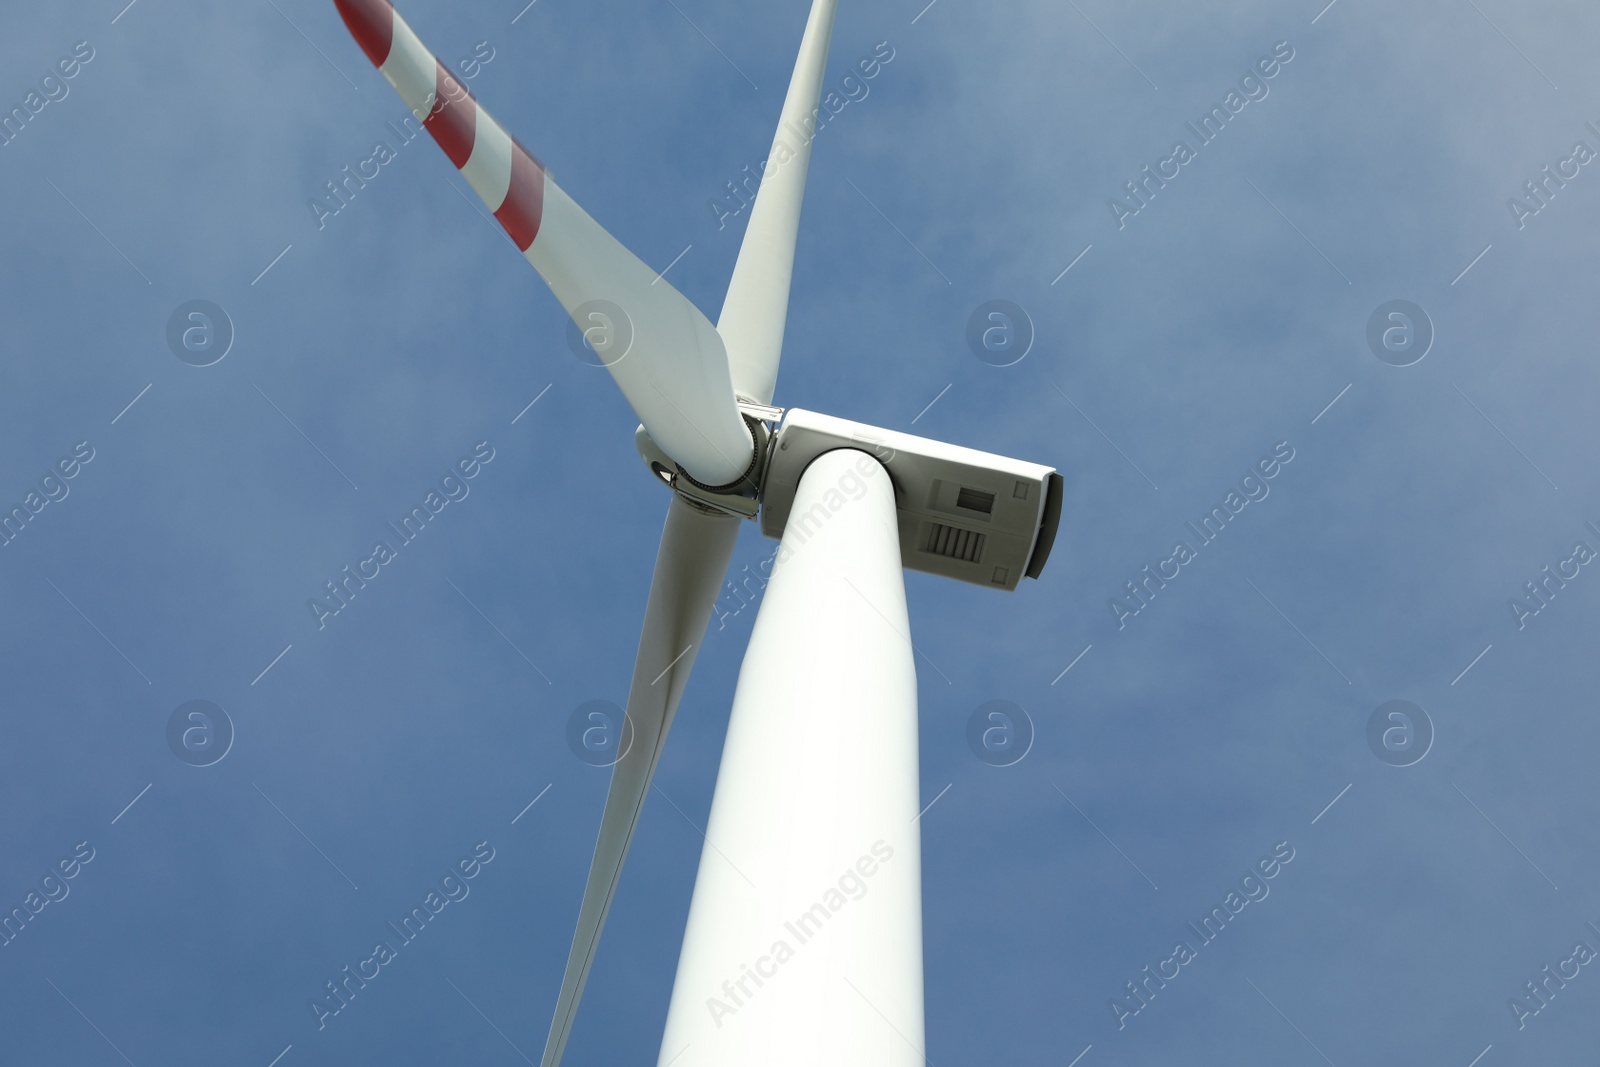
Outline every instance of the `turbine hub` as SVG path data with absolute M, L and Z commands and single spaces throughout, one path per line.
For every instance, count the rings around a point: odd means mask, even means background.
M 661 449 L 650 436 L 643 425 L 638 426 L 635 435 L 636 449 L 652 473 L 687 502 L 701 510 L 732 515 L 741 518 L 755 520 L 759 513 L 761 493 L 776 425 L 783 416 L 783 409 L 739 400 L 738 407 L 752 442 L 752 458 L 748 467 L 735 481 L 715 486 L 698 481 Z

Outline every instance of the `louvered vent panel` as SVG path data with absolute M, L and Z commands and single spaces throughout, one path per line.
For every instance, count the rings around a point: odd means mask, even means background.
M 981 560 L 985 539 L 984 533 L 961 529 L 938 523 L 930 523 L 922 551 L 941 556 L 975 563 Z

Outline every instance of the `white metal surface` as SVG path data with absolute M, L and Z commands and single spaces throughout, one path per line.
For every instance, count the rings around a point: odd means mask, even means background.
M 719 486 L 735 480 L 747 470 L 754 445 L 737 409 L 724 341 L 703 313 L 589 216 L 551 180 L 546 179 L 540 234 L 524 253 L 583 332 L 598 342 L 593 345 L 640 420 L 659 446 L 702 483 Z M 604 300 L 621 309 L 626 319 L 616 322 L 614 312 L 594 304 Z
M 760 404 L 772 403 L 786 322 L 795 249 L 819 101 L 836 9 L 836 0 L 814 0 L 757 195 L 717 326 L 727 347 L 735 390 L 741 395 Z
M 737 537 L 740 520 L 724 515 L 706 515 L 673 496 L 660 545 L 626 709 L 633 728 L 631 746 L 615 766 L 570 953 L 543 1060 L 544 1067 L 553 1067 L 560 1062 L 629 846 L 669 728 L 702 641 Z
M 835 450 L 817 458 L 798 485 L 797 508 L 824 507 L 828 521 L 808 531 L 786 530 L 739 678 L 659 1060 L 661 1067 L 921 1067 L 924 1036 L 916 681 L 904 591 L 893 493 L 883 467 L 859 450 Z

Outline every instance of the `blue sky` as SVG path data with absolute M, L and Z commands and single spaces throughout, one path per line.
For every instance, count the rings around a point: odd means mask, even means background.
M 1600 578 L 1584 565 L 1521 628 L 1508 603 L 1582 541 L 1600 551 L 1592 262 L 1600 179 L 1584 164 L 1520 224 L 1507 201 L 1600 137 L 1592 7 L 1569 2 L 1107 4 L 842 3 L 828 81 L 887 40 L 895 58 L 817 139 L 777 401 L 1057 466 L 1068 484 L 1061 536 L 1044 576 L 1009 595 L 907 573 L 921 691 L 925 918 L 930 1063 L 1418 1063 L 1489 1067 L 1578 1062 L 1596 1041 L 1600 979 L 1587 965 L 1519 1028 L 1510 998 L 1600 935 L 1594 760 Z M 633 452 L 633 418 L 606 376 L 567 351 L 563 312 L 430 143 L 411 144 L 322 229 L 307 204 L 405 111 L 322 0 L 215 5 L 98 1 L 10 8 L 0 19 L 0 108 L 18 107 L 79 41 L 94 53 L 1 151 L 0 504 L 61 489 L 0 552 L 0 908 L 18 908 L 82 841 L 94 854 L 0 953 L 0 1048 L 15 1063 L 516 1063 L 542 1048 L 607 783 L 565 747 L 566 718 L 584 701 L 624 699 L 666 498 Z M 805 18 L 804 4 L 415 1 L 401 11 L 447 63 L 493 48 L 471 88 L 600 222 L 659 270 L 715 317 L 744 220 L 720 228 L 708 201 L 765 153 Z M 711 634 L 669 742 L 568 1053 L 571 1064 L 651 1063 L 657 1052 L 737 669 L 754 614 Z M 483 441 L 495 457 L 393 565 L 321 630 L 305 604 Z M 321 1031 L 306 1005 L 482 841 L 494 852 L 458 900 Z M 1295 852 L 1255 901 L 1122 1028 L 1110 1004 L 1282 841 Z M 1109 604 L 1282 441 L 1295 457 L 1138 615 L 1119 622 Z M 998 369 L 965 348 L 967 315 L 991 298 L 1022 305 L 1038 332 L 1027 359 Z M 996 769 L 967 750 L 967 718 L 995 698 L 1023 706 L 1038 736 L 1023 762 Z M 197 298 L 221 305 L 237 335 L 220 363 L 191 367 L 167 348 L 168 316 Z M 225 708 L 236 737 L 214 766 L 186 766 L 167 746 L 172 711 L 197 698 Z M 1436 336 L 1421 362 L 1396 368 L 1368 349 L 1367 318 L 1395 298 L 1424 308 Z M 1421 762 L 1392 767 L 1368 748 L 1368 717 L 1394 698 L 1421 706 L 1436 736 Z M 1210 144 L 1187 131 L 1282 41 L 1294 54 Z M 1108 202 L 1181 139 L 1196 155 L 1121 227 Z M 82 441 L 94 452 L 68 481 L 39 484 Z M 773 549 L 749 523 L 734 568 Z

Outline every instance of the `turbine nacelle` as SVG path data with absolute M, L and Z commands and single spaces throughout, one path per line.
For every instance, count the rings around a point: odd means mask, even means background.
M 902 559 L 906 567 L 991 587 L 1013 590 L 1023 577 L 1039 578 L 1059 528 L 1064 482 L 1052 468 L 799 409 L 784 409 L 741 403 L 740 407 L 757 445 L 749 473 L 733 486 L 707 487 L 692 478 L 658 447 L 641 425 L 636 432 L 636 447 L 655 476 L 695 507 L 760 522 L 763 534 L 780 540 L 789 521 L 801 476 L 815 458 L 834 449 L 855 449 L 876 457 L 893 484 Z M 802 534 L 827 522 L 833 512 L 824 502 L 793 518 Z M 855 483 L 826 498 L 843 502 L 860 492 Z

